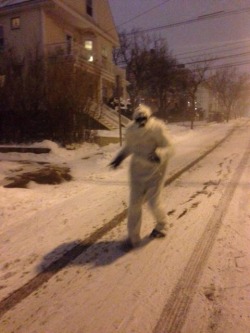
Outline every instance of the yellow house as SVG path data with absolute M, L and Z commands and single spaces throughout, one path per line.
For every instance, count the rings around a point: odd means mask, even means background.
M 99 107 L 113 95 L 115 90 L 117 77 L 119 77 L 123 94 L 126 94 L 126 86 L 125 71 L 112 63 L 112 49 L 119 46 L 118 34 L 116 30 L 109 5 L 108 0 L 0 0 L 0 49 L 12 49 L 17 54 L 23 57 L 29 52 L 33 50 L 47 56 L 56 55 L 68 58 L 73 59 L 74 64 L 98 77 L 98 95 Z

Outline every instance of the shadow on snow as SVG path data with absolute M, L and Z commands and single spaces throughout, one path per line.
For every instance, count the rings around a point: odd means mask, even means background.
M 81 266 L 87 265 L 93 267 L 110 265 L 117 260 L 127 254 L 132 250 L 134 252 L 139 251 L 143 247 L 147 245 L 151 240 L 148 236 L 141 240 L 140 246 L 132 249 L 128 246 L 126 240 L 108 241 L 102 241 L 94 243 L 89 243 L 79 240 L 67 243 L 62 244 L 46 255 L 44 257 L 42 261 L 38 266 L 37 269 L 39 273 L 46 272 L 52 272 L 56 273 L 68 265 Z

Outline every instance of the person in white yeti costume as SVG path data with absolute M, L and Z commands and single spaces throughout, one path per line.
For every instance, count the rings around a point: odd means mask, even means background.
M 124 146 L 110 164 L 114 169 L 118 167 L 125 158 L 131 155 L 130 172 L 130 198 L 128 214 L 128 244 L 133 247 L 138 245 L 140 241 L 140 234 L 142 210 L 143 201 L 147 200 L 154 216 L 156 220 L 156 225 L 151 234 L 151 237 L 159 238 L 166 235 L 167 224 L 165 212 L 160 202 L 161 191 L 164 185 L 164 181 L 168 162 L 173 153 L 173 149 L 169 135 L 165 123 L 159 119 L 152 117 L 151 109 L 145 105 L 139 105 L 133 115 L 133 121 L 127 128 Z

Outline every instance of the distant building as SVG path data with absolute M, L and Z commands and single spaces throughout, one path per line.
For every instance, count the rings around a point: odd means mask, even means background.
M 214 95 L 209 90 L 206 86 L 202 85 L 200 85 L 197 91 L 196 96 L 196 100 L 197 104 L 196 105 L 198 109 L 202 109 L 202 110 L 204 114 L 204 119 L 209 120 L 216 114 L 220 112 L 221 111 L 218 104 L 218 101 Z
M 103 101 L 106 101 L 113 96 L 116 86 L 116 78 L 119 74 L 120 79 L 121 91 L 126 95 L 126 87 L 125 70 L 118 67 L 112 62 L 112 49 L 119 46 L 119 41 L 109 5 L 108 0 L 0 0 L 0 50 L 13 50 L 21 58 L 25 57 L 29 51 L 37 52 L 46 56 L 50 56 L 57 55 L 74 62 L 75 66 L 89 72 L 98 77 L 98 100 L 100 108 Z

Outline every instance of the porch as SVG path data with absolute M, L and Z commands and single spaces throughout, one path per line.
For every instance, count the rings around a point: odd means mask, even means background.
M 105 79 L 115 84 L 115 75 L 122 75 L 125 80 L 125 71 L 117 66 L 106 58 L 100 57 L 97 53 L 92 50 L 88 50 L 78 43 L 74 42 L 66 43 L 59 43 L 47 44 L 45 47 L 45 54 L 50 58 L 60 58 L 74 62 L 74 65 L 86 70 L 94 74 L 99 74 Z

